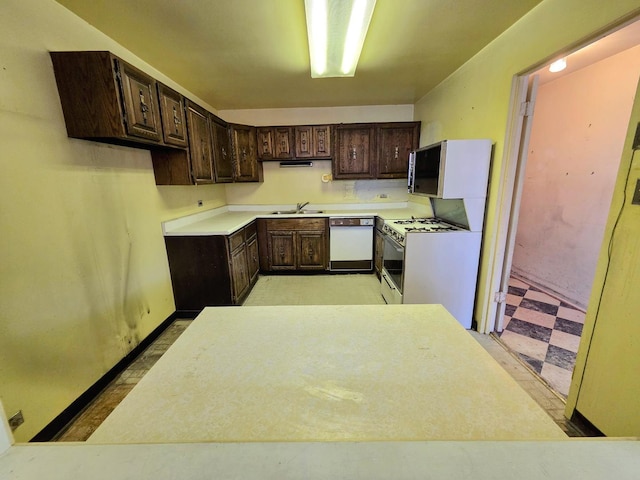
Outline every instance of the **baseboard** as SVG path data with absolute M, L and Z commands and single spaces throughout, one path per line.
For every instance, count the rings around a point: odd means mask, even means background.
M 588 437 L 604 437 L 607 436 L 603 433 L 596 427 L 585 417 L 581 413 L 576 410 L 574 410 L 570 420 L 573 425 Z
M 30 442 L 48 442 L 52 440 L 80 413 L 125 369 L 154 341 L 178 318 L 194 318 L 192 317 L 179 315 L 179 312 L 174 312 L 157 327 L 130 352 L 108 371 L 47 425 L 30 440 Z

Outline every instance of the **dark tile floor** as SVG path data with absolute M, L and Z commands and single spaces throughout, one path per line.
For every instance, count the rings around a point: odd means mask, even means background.
M 505 311 L 504 330 L 498 334 L 501 341 L 517 354 L 558 393 L 565 397 L 568 393 L 585 317 L 585 313 L 566 303 L 559 300 L 535 287 L 529 285 L 513 276 L 510 280 Z

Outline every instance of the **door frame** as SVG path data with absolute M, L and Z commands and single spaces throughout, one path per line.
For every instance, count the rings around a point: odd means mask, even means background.
M 516 184 L 519 171 L 524 171 L 524 166 L 519 163 L 526 160 L 526 151 L 520 150 L 525 147 L 523 133 L 527 139 L 531 128 L 532 121 L 528 121 L 522 106 L 526 102 L 529 89 L 529 79 L 536 72 L 553 61 L 571 54 L 601 39 L 614 32 L 640 20 L 640 16 L 634 15 L 603 31 L 599 32 L 579 43 L 568 46 L 554 55 L 540 61 L 513 77 L 511 89 L 507 126 L 504 139 L 505 146 L 503 155 L 502 170 L 499 181 L 496 205 L 497 218 L 496 227 L 491 232 L 485 231 L 484 236 L 487 252 L 482 254 L 489 256 L 488 273 L 484 282 L 483 296 L 478 296 L 477 301 L 480 306 L 480 316 L 478 320 L 477 331 L 486 334 L 490 333 L 502 326 L 505 304 L 502 299 L 507 293 L 501 287 L 509 281 L 503 281 L 506 265 L 510 268 L 514 244 L 509 242 L 511 228 L 515 229 L 519 212 L 513 208 L 519 206 L 522 193 L 522 185 Z

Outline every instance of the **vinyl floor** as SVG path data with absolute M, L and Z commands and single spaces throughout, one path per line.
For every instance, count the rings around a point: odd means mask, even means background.
M 565 398 L 568 393 L 586 313 L 568 304 L 517 278 L 510 277 L 503 331 L 499 335 L 500 340 L 512 350 L 548 383 L 550 387 Z

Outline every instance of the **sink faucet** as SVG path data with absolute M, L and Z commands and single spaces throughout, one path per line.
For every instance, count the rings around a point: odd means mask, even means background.
M 310 203 L 310 202 L 306 201 L 308 202 L 301 203 L 297 203 L 297 213 L 299 213 L 304 207 Z

